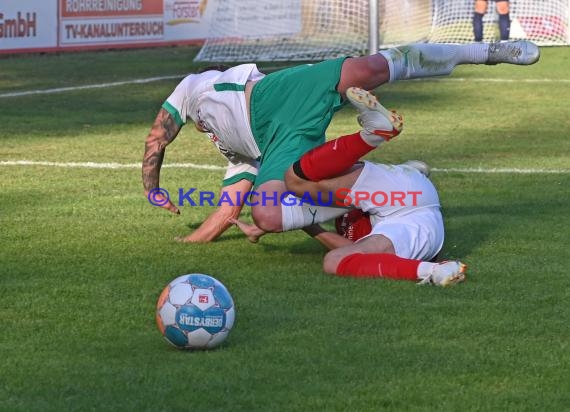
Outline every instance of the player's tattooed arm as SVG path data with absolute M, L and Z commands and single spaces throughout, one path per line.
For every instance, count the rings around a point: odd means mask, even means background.
M 159 187 L 160 171 L 164 157 L 166 146 L 172 142 L 178 134 L 181 128 L 170 114 L 161 108 L 146 139 L 145 148 L 142 165 L 142 177 L 145 194 L 147 197 L 151 191 Z M 162 207 L 167 209 L 174 213 L 179 213 L 179 210 L 168 200 Z M 155 198 L 159 203 L 161 199 Z
M 142 168 L 142 176 L 145 193 L 159 186 L 160 171 L 164 157 L 165 150 L 166 146 L 172 142 L 176 137 L 180 129 L 173 118 L 166 110 L 161 109 L 156 118 L 149 134 L 146 139 Z

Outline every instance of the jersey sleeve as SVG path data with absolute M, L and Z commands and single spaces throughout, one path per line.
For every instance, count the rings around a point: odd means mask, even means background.
M 247 180 L 254 184 L 258 171 L 259 167 L 259 163 L 254 160 L 245 159 L 241 159 L 238 161 L 229 161 L 223 181 L 222 186 L 225 187 L 230 185 L 236 183 L 241 180 Z
M 198 107 L 201 95 L 211 90 L 213 82 L 220 76 L 220 72 L 214 71 L 208 71 L 200 74 L 191 74 L 187 76 L 179 83 L 171 94 L 162 105 L 162 108 L 169 112 L 175 120 L 178 126 L 182 127 L 190 119 L 195 123 L 198 119 Z
M 174 119 L 177 125 L 181 128 L 186 122 L 186 117 L 184 112 L 185 102 L 185 82 L 184 80 L 178 84 L 178 85 L 175 89 L 162 105 L 162 108 L 166 110 Z

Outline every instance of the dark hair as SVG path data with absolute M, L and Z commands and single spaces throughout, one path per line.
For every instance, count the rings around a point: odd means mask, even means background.
M 212 65 L 204 67 L 200 69 L 199 69 L 198 73 L 202 73 L 207 71 L 211 71 L 213 70 L 223 72 L 229 69 L 231 67 L 223 64 L 215 64 L 217 65 Z

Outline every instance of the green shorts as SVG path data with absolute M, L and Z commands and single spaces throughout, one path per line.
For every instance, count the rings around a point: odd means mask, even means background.
M 284 180 L 285 171 L 307 151 L 325 142 L 325 132 L 331 121 L 333 116 L 344 104 L 340 95 L 336 89 L 340 80 L 341 68 L 345 58 L 340 58 L 311 65 L 303 65 L 270 73 L 254 86 L 250 102 L 251 129 L 261 152 L 260 167 L 255 183 L 256 187 L 270 180 Z

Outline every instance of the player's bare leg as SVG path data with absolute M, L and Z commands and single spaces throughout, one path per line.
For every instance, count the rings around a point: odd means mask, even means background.
M 510 21 L 509 6 L 509 2 L 507 0 L 503 1 L 496 1 L 496 8 L 499 18 L 500 40 L 503 41 L 508 41 L 510 34 L 510 27 L 511 23 Z
M 328 207 L 321 204 L 302 203 L 299 199 L 294 197 L 286 187 L 284 181 L 272 180 L 260 185 L 255 191 L 260 195 L 252 199 L 252 205 L 255 201 L 260 202 L 251 208 L 254 222 L 256 226 L 264 232 L 274 233 L 304 228 L 311 225 L 324 222 L 335 218 L 344 214 L 345 209 L 338 207 Z M 263 196 L 265 196 L 266 201 L 263 201 Z
M 337 270 L 340 263 L 345 257 L 358 253 L 365 254 L 382 253 L 395 255 L 395 250 L 392 241 L 384 235 L 373 235 L 357 243 L 347 246 L 329 251 L 325 256 L 323 263 L 323 269 L 326 273 L 333 274 L 337 274 Z
M 267 200 L 264 203 L 262 199 L 256 198 L 252 198 L 252 205 L 251 210 L 254 223 L 261 229 L 266 232 L 278 232 L 282 231 L 282 220 L 281 205 L 279 201 Z M 273 180 L 264 183 L 255 189 L 255 192 L 260 193 L 265 193 L 267 199 L 269 195 L 273 196 L 274 192 L 278 197 L 287 190 L 283 181 Z M 255 204 L 255 202 L 261 202 L 261 203 Z

